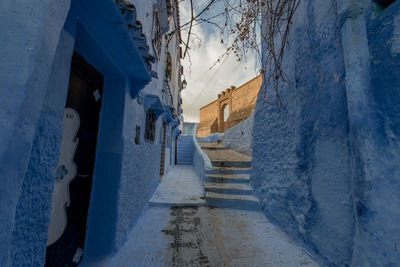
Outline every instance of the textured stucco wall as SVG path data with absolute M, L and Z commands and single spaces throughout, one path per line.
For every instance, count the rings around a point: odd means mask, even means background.
M 399 238 L 399 182 L 397 178 L 400 174 L 398 162 L 400 157 L 399 138 L 399 49 L 400 37 L 398 33 L 400 2 L 395 2 L 381 13 L 372 1 L 314 1 L 308 0 L 301 3 L 296 13 L 291 35 L 291 40 L 284 58 L 284 68 L 289 77 L 289 82 L 280 86 L 280 95 L 284 105 L 277 110 L 273 88 L 263 84 L 255 109 L 252 169 L 251 183 L 260 199 L 266 216 L 283 229 L 295 240 L 310 250 L 323 265 L 394 266 L 400 261 L 397 245 Z
M 38 246 L 38 244 L 45 244 L 47 240 L 48 217 L 51 209 L 51 202 L 55 172 L 54 168 L 57 166 L 59 154 L 58 148 L 61 141 L 62 126 L 62 122 L 70 68 L 70 60 L 74 44 L 74 39 L 64 30 L 61 35 L 60 42 L 54 59 L 54 63 L 51 69 L 49 83 L 47 89 L 44 103 L 36 129 L 35 137 L 34 138 L 28 168 L 25 175 L 15 214 L 15 222 L 10 250 L 10 264 L 18 265 L 23 264 L 40 264 L 43 260 L 43 256 L 45 252 L 45 246 Z M 26 240 L 31 240 L 34 242 L 26 242 Z
M 0 20 L 3 30 L 0 38 L 2 45 L 0 67 L 0 130 L 0 176 L 2 180 L 0 190 L 0 215 L 1 219 L 0 228 L 0 264 L 9 265 L 10 259 L 14 227 L 21 213 L 16 212 L 20 196 L 21 188 L 34 189 L 37 180 L 40 172 L 33 176 L 25 171 L 34 162 L 30 162 L 30 153 L 37 154 L 49 144 L 56 144 L 61 140 L 50 131 L 43 131 L 43 136 L 49 136 L 48 141 L 34 138 L 35 134 L 53 122 L 60 114 L 52 114 L 52 110 L 45 110 L 41 113 L 49 77 L 63 26 L 69 9 L 70 1 L 42 1 L 38 3 L 23 1 L 16 2 L 7 0 L 0 3 L 1 15 Z M 43 234 L 26 246 L 26 252 L 35 252 L 34 243 L 38 240 L 43 241 Z M 38 262 L 39 254 L 32 254 L 32 262 Z M 47 189 L 42 188 L 42 192 L 46 198 L 49 193 Z M 46 159 L 42 158 L 38 163 L 46 166 Z M 44 206 L 42 211 L 38 210 L 38 214 L 45 213 L 48 207 Z M 31 179 L 33 184 L 26 183 L 24 179 Z M 34 206 L 37 202 L 33 201 L 27 208 Z M 47 181 L 50 177 L 46 176 L 42 178 Z M 56 127 L 60 127 L 60 123 L 55 123 Z M 40 200 L 40 196 L 36 196 L 35 200 Z M 48 159 L 52 163 L 51 155 Z
M 196 137 L 193 136 L 193 166 L 197 175 L 201 180 L 203 183 L 205 180 L 205 170 L 210 170 L 212 169 L 212 165 L 210 160 L 207 155 L 203 152 L 200 146 L 197 141 Z
M 399 178 L 400 174 L 400 80 L 399 76 L 400 62 L 399 46 L 400 42 L 400 2 L 397 1 L 380 13 L 365 9 L 364 18 L 360 16 L 343 24 L 343 36 L 347 36 L 352 30 L 353 38 L 349 38 L 348 47 L 355 44 L 354 36 L 363 36 L 363 44 L 368 43 L 367 49 L 361 50 L 359 44 L 353 48 L 353 57 L 348 56 L 348 69 L 353 75 L 348 87 L 354 89 L 347 94 L 354 111 L 350 120 L 353 126 L 353 139 L 352 148 L 356 153 L 354 185 L 356 212 L 357 231 L 355 237 L 353 264 L 360 266 L 396 266 L 400 261 L 400 255 L 397 245 L 400 239 L 400 208 L 400 182 Z M 358 86 L 358 90 L 356 90 L 359 80 L 366 81 L 365 86 Z M 366 72 L 360 71 L 360 66 L 365 65 Z M 367 38 L 363 35 L 367 34 Z
M 127 97 L 125 103 L 124 132 L 123 138 L 124 142 L 123 149 L 124 149 L 121 170 L 121 179 L 118 203 L 118 211 L 116 244 L 118 248 L 124 243 L 126 236 L 129 230 L 133 225 L 141 210 L 145 205 L 158 184 L 160 168 L 160 156 L 161 150 L 160 137 L 162 122 L 162 116 L 158 117 L 154 144 L 144 140 L 145 130 L 145 111 L 142 105 L 137 104 L 136 100 L 133 100 Z M 140 145 L 135 145 L 135 128 L 137 124 L 141 129 Z
M 225 131 L 224 136 L 222 141 L 225 146 L 230 149 L 246 154 L 250 156 L 252 155 L 252 145 L 253 133 L 254 115 L 254 111 L 249 118 L 244 121 Z
M 130 89 L 127 87 L 124 91 L 124 106 L 123 113 L 119 116 L 123 118 L 122 131 L 122 146 L 120 169 L 120 179 L 117 191 L 117 195 L 115 217 L 115 230 L 112 250 L 118 250 L 125 241 L 128 233 L 147 204 L 159 182 L 161 151 L 161 137 L 163 116 L 161 115 L 157 118 L 156 127 L 155 138 L 154 142 L 149 142 L 144 139 L 145 133 L 145 125 L 146 111 L 143 105 L 138 103 L 137 99 L 130 96 Z M 147 94 L 157 95 L 164 104 L 168 104 L 167 99 L 161 90 L 164 86 L 165 66 L 165 39 L 162 38 L 163 43 L 160 57 L 153 66 L 153 70 L 158 73 L 159 79 L 153 79 L 142 90 L 144 95 Z M 135 6 L 137 10 L 137 15 L 143 25 L 143 31 L 148 41 L 148 46 L 153 47 L 149 40 L 152 40 L 152 17 L 145 14 L 153 14 L 153 5 L 149 2 L 135 1 L 131 1 Z M 167 146 L 169 142 L 166 142 L 165 157 L 165 171 L 164 175 L 166 175 L 174 165 L 174 161 L 170 159 L 170 155 L 174 155 Z M 175 49 L 176 42 L 174 38 L 170 43 L 170 51 L 173 61 L 176 61 L 179 56 Z M 139 145 L 135 144 L 136 125 L 140 127 L 140 141 Z M 172 93 L 174 97 L 179 95 L 179 86 L 176 84 L 172 84 Z M 172 138 L 169 125 L 167 125 L 166 132 L 166 139 L 174 139 L 175 129 Z M 170 141 L 170 147 L 174 148 L 174 143 Z M 173 74 L 176 74 L 177 69 L 173 69 Z M 173 105 L 177 107 L 176 100 Z M 176 77 L 172 82 L 177 82 Z
M 71 57 L 74 49 L 104 75 L 104 81 L 93 183 L 88 218 L 84 258 L 103 256 L 118 249 L 124 241 L 127 233 L 157 185 L 159 179 L 162 116 L 157 120 L 156 139 L 153 144 L 144 142 L 145 116 L 144 107 L 131 98 L 148 83 L 149 76 L 139 52 L 129 39 L 124 39 L 127 35 L 126 28 L 115 22 L 121 19 L 119 11 L 111 1 L 100 1 L 94 6 L 87 1 L 43 1 L 38 4 L 27 1 L 2 1 L 0 6 L 4 13 L 0 18 L 5 30 L 0 37 L 4 44 L 0 52 L 2 60 L 0 64 L 0 124 L 3 130 L 0 134 L 0 175 L 3 180 L 0 189 L 0 216 L 2 220 L 0 227 L 0 266 L 43 266 L 45 259 L 46 243 L 55 173 L 62 134 L 62 122 L 68 86 Z M 150 48 L 152 18 L 145 14 L 152 14 L 152 2 L 140 2 L 137 9 Z M 143 91 L 161 97 L 162 79 L 154 79 Z M 164 77 L 165 64 L 163 55 L 153 67 L 160 77 Z M 174 68 L 173 91 L 176 108 L 179 92 L 179 79 Z M 135 125 L 141 126 L 141 145 L 134 144 Z M 174 63 L 179 62 L 176 47 L 170 47 Z M 166 172 L 171 168 L 169 155 L 171 151 L 166 148 Z M 94 30 L 91 25 L 100 25 Z M 171 46 L 178 44 L 174 40 Z
M 274 89 L 264 85 L 260 91 L 255 110 L 251 184 L 259 198 L 264 212 L 269 219 L 283 229 L 294 239 L 300 242 L 316 255 L 321 262 L 339 265 L 350 264 L 353 241 L 354 226 L 348 130 L 348 122 L 343 59 L 340 41 L 340 30 L 337 24 L 336 1 L 302 1 L 296 13 L 291 42 L 286 52 L 283 66 L 290 82 L 280 86 L 280 96 L 284 105 L 277 108 Z

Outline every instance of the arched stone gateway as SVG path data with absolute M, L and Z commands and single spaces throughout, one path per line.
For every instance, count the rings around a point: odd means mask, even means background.
M 249 117 L 253 111 L 262 80 L 262 76 L 260 75 L 237 88 L 232 86 L 219 94 L 217 99 L 200 109 L 200 123 L 196 133 L 196 137 L 205 137 L 213 133 L 222 133 L 226 130 L 236 125 Z

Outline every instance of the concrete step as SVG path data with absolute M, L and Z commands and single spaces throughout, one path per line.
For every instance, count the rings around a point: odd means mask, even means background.
M 191 157 L 179 157 L 178 155 L 178 160 L 187 161 L 191 161 L 194 159 Z
M 181 151 L 191 151 L 194 149 L 191 147 L 178 147 L 178 152 Z
M 192 154 L 186 154 L 188 155 L 182 154 L 178 154 L 178 158 L 192 158 Z
M 191 157 L 192 155 L 192 153 L 190 153 L 178 152 L 178 156 L 182 156 L 187 157 L 185 156 Z
M 226 148 L 224 147 L 201 147 L 201 149 L 206 150 L 226 150 Z
M 178 149 L 178 153 L 183 153 L 192 154 L 193 152 L 193 150 L 191 149 Z
M 251 167 L 251 161 L 211 161 L 212 165 L 212 166 L 217 167 Z
M 186 164 L 190 165 L 194 162 L 191 160 L 178 160 L 178 163 L 180 164 L 183 163 L 181 164 Z
M 177 159 L 183 161 L 191 161 L 194 159 L 191 157 L 179 157 L 179 155 Z
M 178 158 L 178 163 L 190 164 L 190 165 L 194 162 L 191 160 L 179 160 Z
M 185 147 L 187 146 L 183 147 L 179 147 L 178 145 L 178 151 L 182 151 L 185 150 L 186 151 L 194 149 L 193 148 L 189 146 Z
M 218 183 L 206 182 L 205 185 L 205 190 L 208 192 L 213 192 L 225 194 L 249 195 L 253 194 L 252 193 L 252 189 L 250 185 L 249 184 L 239 183 Z
M 247 174 L 245 173 L 249 174 L 251 170 L 251 168 L 230 167 L 214 167 L 210 170 L 206 170 L 206 174 Z
M 250 174 L 242 173 L 238 173 L 240 174 L 206 174 L 205 177 L 206 182 L 229 183 L 249 183 L 250 179 Z
M 194 160 L 191 158 L 179 158 L 178 156 L 178 161 L 183 162 L 191 162 Z
M 251 195 L 224 194 L 220 193 L 210 192 L 206 192 L 206 203 L 211 206 L 223 208 L 245 209 L 248 210 L 258 210 L 260 209 L 258 200 L 255 196 Z
M 228 149 L 225 146 L 220 143 L 210 143 L 198 142 L 199 146 L 203 149 L 211 149 L 211 150 L 215 148 L 217 150 L 224 149 Z
M 193 153 L 192 150 L 178 150 L 178 155 L 179 153 L 184 154 L 192 154 Z

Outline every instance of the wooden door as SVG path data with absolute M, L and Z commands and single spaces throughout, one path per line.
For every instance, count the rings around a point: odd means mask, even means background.
M 75 110 L 79 116 L 80 122 L 79 129 L 76 136 L 77 145 L 75 154 L 73 160 L 76 166 L 76 175 L 63 191 L 58 190 L 53 193 L 58 195 L 53 195 L 53 204 L 55 199 L 59 198 L 62 194 L 66 195 L 69 201 L 65 203 L 66 225 L 62 235 L 54 242 L 48 245 L 46 252 L 46 261 L 45 266 L 76 266 L 80 261 L 83 254 L 86 231 L 87 218 L 92 187 L 98 131 L 99 117 L 101 106 L 101 98 L 103 90 L 103 75 L 85 61 L 78 53 L 74 52 L 71 65 L 71 69 L 67 99 L 65 108 Z M 68 174 L 68 169 L 63 171 Z M 57 179 L 61 180 L 58 174 Z

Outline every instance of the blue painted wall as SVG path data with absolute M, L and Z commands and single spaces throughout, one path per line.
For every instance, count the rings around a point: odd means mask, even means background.
M 144 142 L 145 110 L 133 97 L 140 91 L 157 95 L 162 99 L 162 78 L 151 81 L 143 56 L 132 42 L 131 34 L 114 1 L 97 1 L 95 6 L 89 1 L 42 1 L 38 3 L 27 1 L 6 1 L 0 2 L 1 11 L 0 22 L 4 29 L 0 37 L 2 41 L 0 69 L 0 173 L 2 180 L 0 191 L 0 216 L 2 220 L 0 227 L 0 266 L 40 266 L 44 264 L 52 194 L 62 135 L 62 121 L 68 86 L 71 59 L 74 49 L 104 75 L 104 83 L 97 149 L 84 255 L 87 260 L 114 252 L 124 243 L 127 233 L 146 204 L 159 181 L 162 119 L 160 115 L 156 125 L 156 139 L 154 143 Z M 164 77 L 164 56 L 152 68 Z M 139 146 L 134 143 L 136 125 L 141 126 L 141 138 Z M 151 39 L 151 24 L 143 23 L 148 45 Z M 145 11 L 152 10 L 152 1 L 140 7 Z M 178 96 L 178 87 L 173 93 Z M 174 148 L 174 143 L 170 142 L 170 147 Z M 143 19 L 146 14 L 139 14 Z
M 193 160 L 193 164 L 192 164 L 198 177 L 200 177 L 201 181 L 204 182 L 205 180 L 205 176 L 206 170 L 211 170 L 212 166 L 211 162 L 209 158 L 201 148 L 198 142 L 196 137 L 193 137 L 193 156 L 192 154 Z
M 252 143 L 253 135 L 254 115 L 254 111 L 246 120 L 225 131 L 222 141 L 225 147 L 229 149 L 234 150 L 247 155 L 252 156 Z
M 399 110 L 399 62 L 398 52 L 400 37 L 397 30 L 400 2 L 396 2 L 379 14 L 372 1 L 332 0 L 303 0 L 298 9 L 292 29 L 290 43 L 285 53 L 283 66 L 290 82 L 281 84 L 279 93 L 284 105 L 277 108 L 274 88 L 264 82 L 256 104 L 254 122 L 252 172 L 251 183 L 261 201 L 264 213 L 301 245 L 305 246 L 323 265 L 386 266 L 395 266 L 400 260 L 396 245 L 400 239 L 398 222 L 400 198 L 399 189 Z
M 0 69 L 0 128 L 0 175 L 1 179 L 0 194 L 0 217 L 2 221 L 0 225 L 0 262 L 5 265 L 9 263 L 12 234 L 15 223 L 16 209 L 22 187 L 29 189 L 29 185 L 23 185 L 26 171 L 30 160 L 31 151 L 35 154 L 39 150 L 32 145 L 37 126 L 46 92 L 47 84 L 60 35 L 69 7 L 69 1 L 43 1 L 39 3 L 27 2 L 1 1 L 0 6 L 2 13 L 0 20 L 3 30 L 0 39 L 2 43 Z M 54 36 L 46 43 L 42 42 L 48 36 Z M 58 142 L 56 137 L 48 142 Z M 52 21 L 51 25 L 47 24 L 48 19 Z M 41 126 L 47 123 L 42 120 Z M 37 240 L 31 240 L 33 244 Z

